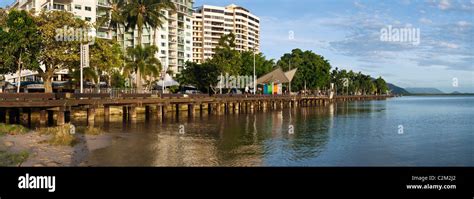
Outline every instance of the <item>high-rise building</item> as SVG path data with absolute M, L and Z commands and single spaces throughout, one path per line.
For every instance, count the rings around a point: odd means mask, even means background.
M 169 70 L 173 71 L 173 74 L 178 74 L 183 67 L 186 61 L 192 61 L 192 26 L 193 0 L 173 0 L 177 11 L 162 10 L 163 15 L 167 18 L 163 20 L 162 28 L 160 27 L 155 30 L 148 28 L 144 28 L 142 38 L 142 45 L 149 45 L 154 44 L 160 49 L 156 56 L 159 58 L 163 66 Z M 123 27 L 117 31 L 119 37 L 118 41 L 125 47 L 130 47 L 136 45 L 137 41 L 137 29 L 133 33 L 130 31 L 126 33 Z
M 13 9 L 33 11 L 37 14 L 42 11 L 59 10 L 67 11 L 73 13 L 76 17 L 84 20 L 94 24 L 99 16 L 106 15 L 110 7 L 107 2 L 107 0 L 18 0 L 10 6 L 10 9 Z M 97 37 L 107 39 L 111 39 L 113 32 L 109 27 L 103 27 L 99 27 L 96 31 Z
M 230 6 L 222 7 L 207 5 L 197 8 L 193 14 L 193 62 L 201 63 L 210 58 L 215 54 L 215 49 L 218 44 L 220 38 L 225 34 L 233 33 L 236 37 L 235 43 L 236 45 L 235 49 L 241 52 L 244 51 L 259 51 L 260 31 L 260 19 L 245 8 L 232 4 Z
M 155 30 L 148 28 L 144 28 L 142 36 L 142 45 L 155 45 L 159 48 L 159 52 L 155 56 L 160 59 L 163 66 L 171 71 L 175 74 L 178 73 L 186 61 L 192 61 L 192 26 L 193 0 L 172 0 L 176 6 L 176 11 L 161 10 L 166 17 L 163 21 L 162 27 L 160 27 Z M 33 10 L 38 13 L 42 10 L 64 10 L 72 13 L 77 17 L 94 24 L 98 17 L 109 14 L 110 6 L 107 0 L 17 0 L 10 8 L 22 10 Z M 125 27 L 99 27 L 96 35 L 100 38 L 112 39 L 116 34 L 120 44 L 125 48 L 131 47 L 137 44 L 137 37 L 138 33 L 136 29 L 133 31 L 125 31 Z

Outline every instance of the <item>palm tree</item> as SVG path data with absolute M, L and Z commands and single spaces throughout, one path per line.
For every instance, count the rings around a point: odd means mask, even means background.
M 156 46 L 146 46 L 144 47 L 140 46 L 132 47 L 127 49 L 127 53 L 129 57 L 126 62 L 124 74 L 130 74 L 134 71 L 137 76 L 136 79 L 146 79 L 151 76 L 151 77 L 156 76 L 160 73 L 162 67 L 160 61 L 155 57 L 155 53 L 159 50 Z M 139 70 L 142 73 L 138 73 Z
M 107 2 L 110 6 L 110 19 L 109 26 L 112 27 L 116 28 L 117 32 L 116 36 L 116 40 L 118 40 L 118 37 L 121 25 L 125 26 L 125 20 L 123 16 L 123 9 L 126 4 L 127 4 L 128 0 L 107 0 Z
M 161 11 L 167 9 L 175 10 L 174 4 L 169 0 L 134 0 L 128 2 L 123 8 L 122 16 L 126 23 L 125 27 L 126 31 L 133 30 L 137 28 L 138 35 L 138 39 L 137 46 L 141 47 L 142 43 L 142 34 L 144 28 L 150 28 L 155 29 L 162 26 L 163 22 L 162 20 L 166 18 Z M 137 89 L 141 92 L 142 88 L 141 81 L 141 68 L 137 66 L 137 80 L 136 78 Z M 137 49 L 143 49 L 142 47 Z

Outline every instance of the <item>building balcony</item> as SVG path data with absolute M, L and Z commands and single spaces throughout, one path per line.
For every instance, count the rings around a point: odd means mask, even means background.
M 19 8 L 23 7 L 27 4 L 32 2 L 32 0 L 17 0 L 12 6 L 12 7 L 16 7 L 17 6 Z
M 108 2 L 107 0 L 98 0 L 97 5 L 101 7 L 111 8 L 111 6 Z

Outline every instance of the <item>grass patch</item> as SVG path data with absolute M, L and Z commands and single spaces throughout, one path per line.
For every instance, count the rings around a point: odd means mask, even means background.
M 0 123 L 0 136 L 3 135 L 13 135 L 24 134 L 30 131 L 29 130 L 29 129 L 20 125 L 7 125 L 9 124 Z
M 55 127 L 42 128 L 35 130 L 41 135 L 51 135 L 52 137 L 51 139 L 44 141 L 52 145 L 73 146 L 78 142 L 74 135 L 72 134 L 71 133 L 71 128 L 73 128 L 71 124 L 66 124 L 61 126 Z
M 4 151 L 0 151 L 0 166 L 17 166 L 19 165 L 28 159 L 29 155 L 30 154 L 26 151 L 14 154 L 15 153 L 9 153 Z
M 99 135 L 105 132 L 101 130 L 103 129 L 101 129 L 96 127 L 78 127 L 77 130 L 78 133 L 89 135 Z

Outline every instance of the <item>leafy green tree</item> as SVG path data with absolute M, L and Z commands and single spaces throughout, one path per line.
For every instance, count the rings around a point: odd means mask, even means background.
M 73 69 L 79 65 L 80 59 L 80 41 L 77 40 L 73 41 L 65 41 L 57 38 L 57 31 L 64 27 L 87 30 L 90 27 L 82 20 L 77 18 L 71 13 L 64 11 L 42 11 L 36 19 L 37 24 L 41 37 L 41 50 L 39 58 L 39 61 L 43 64 L 44 68 L 37 67 L 36 70 L 43 79 L 44 82 L 45 92 L 50 93 L 52 92 L 52 79 L 55 72 L 62 69 Z
M 5 30 L 4 32 L 4 26 L 5 24 L 2 25 L 0 25 L 0 74 L 5 74 L 11 71 L 11 69 L 10 68 L 5 66 L 5 59 L 7 58 L 5 50 L 5 46 L 7 46 L 9 42 L 8 38 L 8 34 Z
M 110 78 L 110 85 L 114 88 L 125 88 L 125 85 L 126 81 L 124 75 L 122 75 L 120 71 L 113 71 Z
M 4 26 L 5 26 L 6 22 L 7 15 L 6 11 L 2 8 L 0 8 L 0 28 Z
M 267 60 L 263 53 L 258 53 L 256 54 L 255 55 L 255 72 L 257 77 L 259 77 L 269 72 L 273 69 L 274 65 L 274 60 Z M 241 64 L 239 74 L 242 75 L 253 76 L 254 56 L 254 52 L 250 51 L 246 51 L 241 53 Z
M 33 17 L 25 11 L 12 10 L 8 15 L 5 26 L 5 31 L 0 29 L 1 41 L 0 49 L 2 62 L 2 72 L 18 72 L 17 92 L 19 92 L 21 80 L 20 75 L 22 69 L 37 69 L 40 65 L 37 59 L 40 51 L 41 43 L 40 36 L 37 25 L 36 25 Z
M 94 70 L 96 74 L 96 79 L 94 79 L 94 83 L 96 83 L 97 88 L 100 88 L 101 76 L 106 76 L 107 81 L 109 86 L 111 83 L 111 75 L 116 71 L 120 71 L 120 69 L 124 63 L 124 56 L 121 49 L 120 45 L 114 41 L 112 41 L 101 39 L 96 39 L 95 44 L 91 46 L 90 51 L 90 65 Z
M 219 67 L 213 63 L 207 62 L 200 64 L 192 62 L 187 62 L 185 67 L 177 77 L 177 81 L 182 85 L 191 85 L 195 87 L 202 92 L 207 93 L 211 92 L 213 86 L 219 82 L 218 78 L 221 72 Z
M 144 46 L 146 47 L 138 46 L 134 46 L 136 47 L 131 47 L 127 49 L 127 55 L 129 56 L 126 62 L 124 74 L 130 74 L 134 71 L 136 75 L 140 74 L 142 76 L 135 78 L 139 79 L 143 78 L 148 81 L 148 85 L 150 86 L 150 82 L 153 81 L 153 77 L 158 76 L 161 70 L 161 64 L 159 60 L 155 56 L 158 50 L 157 46 Z M 140 73 L 136 72 L 138 71 L 143 71 Z M 148 79 L 149 76 L 152 79 Z
M 289 69 L 289 65 L 291 64 L 292 69 L 297 68 L 298 69 L 292 82 L 292 90 L 315 89 L 324 89 L 329 87 L 330 81 L 330 74 L 331 66 L 329 62 L 325 58 L 310 51 L 303 51 L 299 49 L 295 49 L 290 53 L 284 54 L 277 63 L 277 66 L 281 67 L 285 71 Z
M 143 28 L 150 28 L 154 29 L 158 27 L 161 27 L 164 22 L 163 20 L 166 18 L 161 11 L 164 9 L 170 9 L 174 10 L 175 8 L 174 4 L 168 0 L 134 0 L 132 1 L 128 1 L 123 8 L 122 12 L 122 16 L 126 23 L 126 27 L 125 27 L 127 31 L 137 29 L 138 35 L 138 41 L 137 46 L 141 47 L 142 43 Z M 136 71 L 137 75 L 136 84 L 137 84 L 137 88 L 140 92 L 142 89 L 142 82 L 141 77 L 144 75 L 141 75 L 142 71 L 140 66 L 138 66 Z
M 87 68 L 83 68 L 83 80 L 86 81 L 90 81 L 92 82 L 98 79 L 98 75 L 94 69 L 95 68 L 89 67 Z M 80 82 L 80 70 L 76 69 L 75 69 L 70 72 L 72 77 L 72 78 L 71 82 L 75 85 L 79 84 Z
M 206 61 L 218 66 L 221 72 L 226 73 L 230 75 L 239 75 L 240 69 L 241 64 L 242 66 L 242 60 L 239 52 L 234 48 L 236 47 L 235 42 L 235 36 L 232 32 L 231 34 L 223 35 L 219 40 L 219 42 L 215 49 L 215 53 L 212 59 Z
M 125 21 L 123 13 L 123 9 L 126 4 L 126 0 L 107 0 L 108 4 L 110 5 L 110 9 L 109 11 L 110 15 L 108 18 L 110 19 L 109 24 L 109 26 L 116 29 L 117 33 L 119 33 L 121 29 L 120 27 L 123 26 L 125 26 Z M 117 41 L 118 39 L 118 35 L 120 34 L 116 34 L 115 40 Z
M 339 71 L 338 67 L 331 72 L 331 82 L 335 84 L 336 92 L 336 94 L 349 94 L 349 88 L 351 84 L 349 73 L 344 69 Z
M 376 88 L 377 92 L 377 94 L 387 94 L 387 92 L 389 89 L 385 80 L 381 77 L 380 77 L 376 79 L 374 83 L 375 83 Z

